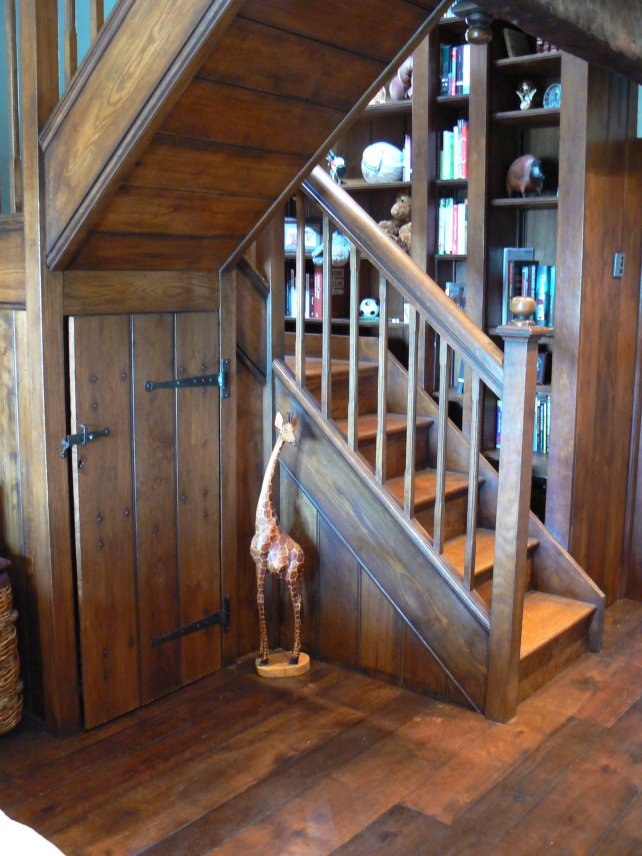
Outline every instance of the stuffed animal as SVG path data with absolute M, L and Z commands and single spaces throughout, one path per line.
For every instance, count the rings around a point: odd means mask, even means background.
M 399 191 L 391 208 L 392 219 L 388 220 L 383 220 L 378 223 L 379 227 L 404 249 L 409 251 L 411 208 L 411 195 L 405 191 Z M 401 239 L 401 230 L 404 230 L 405 239 Z
M 506 182 L 507 193 L 510 198 L 514 192 L 519 193 L 525 198 L 527 192 L 531 191 L 539 195 L 542 191 L 543 182 L 545 177 L 541 169 L 541 160 L 529 153 L 517 158 L 511 165 L 507 173 Z
M 399 233 L 399 242 L 403 249 L 406 249 L 409 254 L 411 251 L 411 222 L 403 224 L 400 228 Z
M 413 57 L 409 56 L 404 62 L 397 71 L 397 75 L 392 79 L 389 85 L 390 98 L 394 101 L 399 101 L 412 98 L 413 88 Z

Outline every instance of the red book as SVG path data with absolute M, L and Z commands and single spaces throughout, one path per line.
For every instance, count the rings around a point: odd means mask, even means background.
M 468 123 L 463 121 L 461 129 L 461 178 L 468 179 Z
M 323 319 L 323 268 L 320 266 L 315 266 L 314 275 L 314 285 L 313 312 L 312 317 L 318 319 Z

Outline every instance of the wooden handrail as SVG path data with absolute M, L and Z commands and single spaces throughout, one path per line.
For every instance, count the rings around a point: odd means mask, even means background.
M 470 366 L 477 371 L 486 385 L 500 398 L 503 393 L 503 356 L 501 351 L 462 310 L 458 308 L 439 286 L 418 267 L 415 262 L 380 230 L 374 221 L 349 195 L 333 182 L 323 169 L 316 167 L 303 184 L 304 189 L 330 218 L 339 223 L 342 231 L 387 278 L 449 344 L 455 351 L 462 354 Z

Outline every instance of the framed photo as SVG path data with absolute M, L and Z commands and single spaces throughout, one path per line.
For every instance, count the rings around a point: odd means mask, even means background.
M 519 30 L 508 28 L 504 28 L 503 33 L 508 57 L 510 58 L 523 56 L 531 54 L 533 51 L 531 39 L 528 35 Z
M 317 220 L 312 221 L 308 220 L 305 226 L 305 253 L 306 257 L 311 257 L 313 253 L 321 243 L 321 237 L 322 231 L 321 222 Z M 297 245 L 297 220 L 293 217 L 286 217 L 284 227 L 284 251 L 286 257 L 295 257 Z

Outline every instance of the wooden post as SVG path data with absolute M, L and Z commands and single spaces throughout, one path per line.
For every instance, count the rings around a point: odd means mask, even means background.
M 20 150 L 20 117 L 18 101 L 18 63 L 16 17 L 15 0 L 5 0 L 5 24 L 6 54 L 8 75 L 7 88 L 7 100 L 9 124 L 9 155 L 10 165 L 9 188 L 9 211 L 15 213 L 22 210 L 22 170 Z
M 38 601 L 40 652 L 43 680 L 45 717 L 48 728 L 55 733 L 67 733 L 77 728 L 79 721 L 71 534 L 70 529 L 70 503 L 67 465 L 60 458 L 60 440 L 66 433 L 65 378 L 62 276 L 48 271 L 45 261 L 44 200 L 38 133 L 58 101 L 57 32 L 57 7 L 51 0 L 20 0 L 21 36 L 24 208 L 25 270 L 25 295 L 27 322 L 27 344 L 30 358 L 29 383 L 29 462 L 30 532 L 34 579 Z
M 538 340 L 544 328 L 514 325 L 498 328 L 505 341 L 502 426 L 495 541 L 495 556 L 492 589 L 491 622 L 489 649 L 489 664 L 485 710 L 486 715 L 497 721 L 508 721 L 515 713 L 517 702 L 523 605 L 525 591 L 527 546 L 532 469 L 532 450 L 537 351 Z

